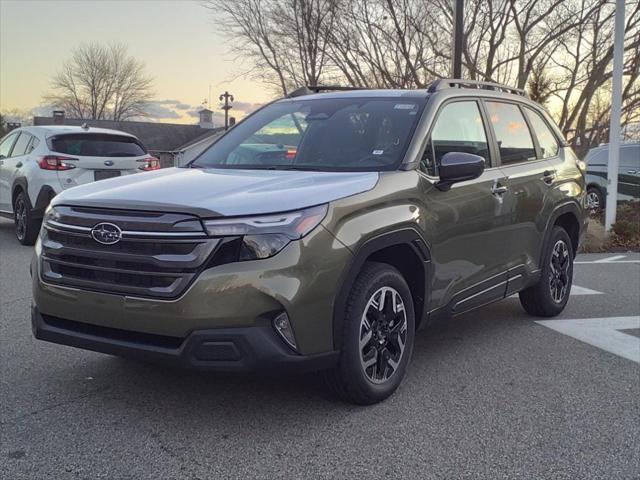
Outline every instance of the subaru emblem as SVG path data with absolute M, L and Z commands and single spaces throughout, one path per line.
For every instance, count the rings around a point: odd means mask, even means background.
M 114 165 L 114 161 L 110 160 L 106 160 L 105 162 L 104 160 L 104 165 L 107 166 L 112 166 Z
M 95 225 L 91 231 L 91 235 L 93 239 L 99 243 L 107 245 L 111 245 L 116 243 L 120 241 L 122 237 L 122 232 L 120 228 L 116 225 L 109 223 L 100 223 Z

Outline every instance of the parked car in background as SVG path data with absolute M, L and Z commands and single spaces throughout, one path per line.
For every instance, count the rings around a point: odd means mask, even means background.
M 609 146 L 605 144 L 589 150 L 585 158 L 587 165 L 587 207 L 594 214 L 604 209 L 607 193 L 607 174 Z M 622 144 L 620 148 L 620 154 L 618 176 L 618 200 L 640 200 L 640 142 Z
M 74 126 L 36 126 L 19 128 L 12 131 L 0 140 L 0 215 L 15 219 L 16 235 L 21 244 L 32 245 L 36 240 L 44 212 L 52 198 L 65 189 L 99 180 L 158 169 L 159 161 L 147 153 L 146 147 L 134 136 L 120 131 Z

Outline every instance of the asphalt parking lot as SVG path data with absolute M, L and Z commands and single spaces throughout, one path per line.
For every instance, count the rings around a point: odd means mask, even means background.
M 9 222 L 0 219 L 0 479 L 50 479 L 105 478 L 111 479 L 316 478 L 623 479 L 640 477 L 640 254 L 581 255 L 575 268 L 574 293 L 563 316 L 543 324 L 526 315 L 514 297 L 419 332 L 410 371 L 399 391 L 383 404 L 364 408 L 342 404 L 326 394 L 316 375 L 282 378 L 191 373 L 35 341 L 29 326 L 30 283 L 28 265 L 32 249 L 18 245 Z

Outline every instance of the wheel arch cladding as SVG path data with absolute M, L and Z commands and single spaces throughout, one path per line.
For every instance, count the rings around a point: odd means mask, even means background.
M 14 203 L 19 193 L 22 191 L 28 196 L 28 184 L 26 178 L 20 177 L 14 180 L 12 187 L 12 197 L 11 195 L 12 205 Z
M 555 220 L 553 225 L 562 227 L 566 231 L 570 238 L 572 244 L 574 256 L 576 255 L 578 248 L 580 233 L 580 224 L 574 212 L 566 212 L 560 214 Z
M 333 330 L 334 350 L 341 348 L 344 316 L 347 300 L 353 284 L 363 265 L 368 261 L 372 261 L 389 264 L 395 268 L 403 275 L 410 289 L 414 306 L 416 329 L 423 318 L 429 294 L 427 278 L 430 274 L 430 253 L 426 243 L 420 234 L 411 228 L 382 234 L 366 241 L 356 249 L 354 256 L 339 284 L 340 286 L 333 310 Z

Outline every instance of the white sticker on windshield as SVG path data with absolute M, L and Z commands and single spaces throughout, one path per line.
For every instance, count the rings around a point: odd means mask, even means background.
M 371 153 L 374 155 L 381 155 L 385 152 L 382 150 L 375 150 Z
M 407 110 L 412 110 L 415 108 L 415 104 L 396 104 L 394 107 L 394 109 Z

